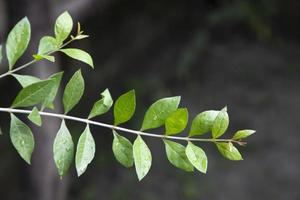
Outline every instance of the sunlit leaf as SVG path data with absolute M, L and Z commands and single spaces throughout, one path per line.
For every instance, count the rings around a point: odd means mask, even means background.
M 161 99 L 157 101 L 153 104 L 150 107 L 147 111 L 145 115 L 141 130 L 143 131 L 146 130 L 150 129 L 157 128 L 163 125 L 168 117 L 174 112 L 176 111 L 180 102 L 180 98 L 181 97 L 177 96 L 176 97 L 172 97 Z
M 39 55 L 44 55 L 50 52 L 52 52 L 58 49 L 59 48 L 59 44 L 57 40 L 53 37 L 49 36 L 46 36 L 42 37 L 39 43 L 38 52 Z
M 246 130 L 240 130 L 235 133 L 232 139 L 237 140 L 243 139 L 248 137 L 256 132 L 255 130 L 250 130 L 244 129 Z
M 87 64 L 93 68 L 94 68 L 93 60 L 91 56 L 86 52 L 82 50 L 73 48 L 69 48 L 67 49 L 61 49 L 60 51 L 64 53 L 70 57 L 74 59 L 78 60 Z
M 120 135 L 115 131 L 113 131 L 114 137 L 113 143 L 112 147 L 113 151 L 115 157 L 118 161 L 120 163 L 124 166 L 128 168 L 133 166 L 134 161 L 133 158 L 133 147 L 130 141 L 124 137 Z
M 81 70 L 78 70 L 72 77 L 68 83 L 67 83 L 63 96 L 63 103 L 65 111 L 65 113 L 68 113 L 80 100 L 84 92 L 84 88 L 85 86 L 83 76 L 82 78 Z
M 226 107 L 220 111 L 215 119 L 213 123 L 212 130 L 212 134 L 213 138 L 217 138 L 223 135 L 226 131 L 228 127 L 229 123 L 229 117 L 227 112 L 227 108 Z
M 31 30 L 30 23 L 27 18 L 28 17 L 25 17 L 17 23 L 14 27 L 10 32 L 7 39 L 6 46 L 6 53 L 8 60 L 9 66 L 9 70 L 11 70 L 17 61 L 23 54 L 27 48 L 30 40 L 31 34 Z
M 178 168 L 179 168 L 185 171 L 190 172 L 194 171 L 194 167 L 193 166 L 188 159 L 185 152 L 185 147 L 182 145 L 178 143 L 168 140 L 164 139 L 165 146 L 166 150 L 167 157 L 171 164 Z
M 35 144 L 33 135 L 29 127 L 15 116 L 16 115 L 11 114 L 10 136 L 13 145 L 18 152 L 21 157 L 29 164 L 31 163 L 31 156 L 34 149 Z
M 188 110 L 185 108 L 179 108 L 166 119 L 165 125 L 166 131 L 166 135 L 173 135 L 177 134 L 181 132 L 186 128 L 188 121 Z
M 89 119 L 103 114 L 109 111 L 109 110 L 113 104 L 113 100 L 108 89 L 105 89 L 101 94 L 102 98 L 99 100 L 94 104 L 92 109 L 89 115 Z
M 74 145 L 71 134 L 70 133 L 66 125 L 64 120 L 62 120 L 61 126 L 56 136 L 54 141 L 53 148 L 54 160 L 60 176 L 62 177 L 66 174 L 70 167 L 72 163 L 74 156 Z
M 19 83 L 20 83 L 23 88 L 28 86 L 34 83 L 41 81 L 42 80 L 38 78 L 33 76 L 27 75 L 12 74 L 12 76 L 16 78 Z
M 37 107 L 34 107 L 30 114 L 29 113 L 28 119 L 32 122 L 38 126 L 41 126 L 42 125 L 42 121 L 41 117 L 39 113 L 39 109 L 38 111 Z
M 216 118 L 219 112 L 220 111 L 210 110 L 209 111 L 205 111 L 199 114 L 193 119 L 191 128 L 189 133 L 189 137 L 190 136 L 202 135 L 211 131 L 214 121 Z
M 120 96 L 116 101 L 114 107 L 114 124 L 117 125 L 124 123 L 131 119 L 135 111 L 136 102 L 135 95 L 135 91 L 133 90 L 130 91 Z
M 221 154 L 226 158 L 230 160 L 236 161 L 243 160 L 243 159 L 240 153 L 237 148 L 232 145 L 232 143 L 222 142 L 218 142 L 220 143 L 216 143 L 218 149 Z
M 204 151 L 199 147 L 195 145 L 191 142 L 188 142 L 188 144 L 186 148 L 186 154 L 188 159 L 194 167 L 198 170 L 203 173 L 206 173 L 207 169 L 208 162 L 207 157 Z
M 56 39 L 58 43 L 62 43 L 70 34 L 72 30 L 73 26 L 73 22 L 72 18 L 68 12 L 66 11 L 60 15 L 57 19 L 56 21 L 54 30 Z
M 78 142 L 77 147 L 76 155 L 75 160 L 76 168 L 78 176 L 80 176 L 86 171 L 87 167 L 92 161 L 94 157 L 95 153 L 95 142 L 90 130 L 88 124 L 85 130 L 81 135 Z
M 34 59 L 38 61 L 44 59 L 45 59 L 51 62 L 55 62 L 55 57 L 53 56 L 45 55 L 35 54 L 37 55 L 33 55 Z
M 138 136 L 134 142 L 133 147 L 133 154 L 135 167 L 136 171 L 139 181 L 141 181 L 148 173 L 151 167 L 152 161 L 151 151 L 141 137 L 142 136 Z

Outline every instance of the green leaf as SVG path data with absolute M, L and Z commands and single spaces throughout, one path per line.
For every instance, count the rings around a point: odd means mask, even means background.
M 213 138 L 217 138 L 223 135 L 226 131 L 228 127 L 229 123 L 229 117 L 227 112 L 227 108 L 226 107 L 220 111 L 217 116 L 215 120 L 214 121 L 212 128 L 212 134 Z
M 92 109 L 90 113 L 88 118 L 90 119 L 97 116 L 101 115 L 109 111 L 109 110 L 113 104 L 113 100 L 108 89 L 105 89 L 101 94 L 101 96 L 102 98 L 94 104 Z
M 38 126 L 41 126 L 42 125 L 42 121 L 41 117 L 39 113 L 39 109 L 38 111 L 37 107 L 34 107 L 32 111 L 28 117 L 29 120 Z
M 54 141 L 53 148 L 54 160 L 60 176 L 62 177 L 66 174 L 70 167 L 74 157 L 74 145 L 71 134 L 70 133 L 66 125 L 64 120 L 62 120 L 61 126 L 56 136 Z
M 73 27 L 73 22 L 72 18 L 68 12 L 66 11 L 60 15 L 57 19 L 55 25 L 55 36 L 58 43 L 62 43 L 65 39 L 67 39 L 71 32 Z
M 25 17 L 16 24 L 9 34 L 7 39 L 6 46 L 6 54 L 8 59 L 9 65 L 9 70 L 12 70 L 13 67 L 17 61 L 23 54 L 27 48 L 30 40 L 31 34 L 30 22 L 28 21 L 27 17 Z
M 48 95 L 43 103 L 43 107 L 46 107 L 51 108 L 53 104 L 53 102 L 56 96 L 62 79 L 64 72 L 58 72 L 60 73 L 53 74 L 50 78 L 50 79 L 52 82 L 51 89 Z
M 38 61 L 44 59 L 45 59 L 51 62 L 55 62 L 55 57 L 54 56 L 44 55 L 35 54 L 34 56 L 33 54 L 34 59 Z
M 81 70 L 78 70 L 72 77 L 66 86 L 63 96 L 63 106 L 64 104 L 65 113 L 68 113 L 80 100 L 84 92 L 84 86 L 85 88 L 84 80 L 81 73 Z
M 34 144 L 35 144 L 33 135 L 29 127 L 16 117 L 15 115 L 11 114 L 10 136 L 13 145 L 18 152 L 21 157 L 29 164 L 31 163 L 31 156 L 34 149 Z
M 180 96 L 175 96 L 177 97 L 172 97 L 161 99 L 157 101 L 153 104 L 150 107 L 147 111 L 145 115 L 141 130 L 142 131 L 150 129 L 157 128 L 163 125 L 168 117 L 174 112 L 176 111 L 179 105 L 180 101 Z
M 2 49 L 2 45 L 0 45 L 0 65 L 2 62 L 3 56 Z
M 243 139 L 248 137 L 256 132 L 255 130 L 249 130 L 245 129 L 247 130 L 240 130 L 235 133 L 232 139 L 234 140 L 238 140 Z
M 195 145 L 191 142 L 188 142 L 188 144 L 186 148 L 186 154 L 188 159 L 195 168 L 201 172 L 205 174 L 207 170 L 207 168 L 208 162 L 207 157 L 204 151 L 199 147 Z
M 167 157 L 171 164 L 178 168 L 179 168 L 185 171 L 190 172 L 194 171 L 194 167 L 193 166 L 188 159 L 185 152 L 185 147 L 182 145 L 178 143 L 168 140 L 164 139 L 163 142 L 164 140 L 166 151 Z
M 130 141 L 124 137 L 119 135 L 116 131 L 113 130 L 114 138 L 112 147 L 113 151 L 115 157 L 118 161 L 120 163 L 124 166 L 128 168 L 133 166 L 133 161 L 134 163 L 133 156 L 133 147 Z
M 136 172 L 139 180 L 140 181 L 146 176 L 149 171 L 151 167 L 152 161 L 151 151 L 141 137 L 142 136 L 138 136 L 134 142 L 133 147 L 133 154 Z
M 179 108 L 167 118 L 165 123 L 166 135 L 175 135 L 181 132 L 186 128 L 188 121 L 188 110 L 185 108 Z
M 75 160 L 76 168 L 78 176 L 80 176 L 86 171 L 87 167 L 92 161 L 94 157 L 95 153 L 95 142 L 90 130 L 88 124 L 85 130 L 81 135 L 78 142 L 77 147 L 76 155 Z
M 91 56 L 86 52 L 82 50 L 73 48 L 69 48 L 67 49 L 61 49 L 60 51 L 64 53 L 70 57 L 74 59 L 78 60 L 87 64 L 93 68 L 94 68 L 93 60 Z
M 133 90 L 130 91 L 120 96 L 116 101 L 114 107 L 114 124 L 117 125 L 124 123 L 131 119 L 135 111 L 136 104 L 135 91 Z
M 189 134 L 190 138 L 191 136 L 202 135 L 211 131 L 213 124 L 219 112 L 220 111 L 210 110 L 209 111 L 205 111 L 197 115 L 192 122 L 192 125 Z
M 59 44 L 57 40 L 53 37 L 49 36 L 46 36 L 42 37 L 39 43 L 38 52 L 39 55 L 44 55 L 50 52 L 52 52 L 58 49 L 59 49 Z
M 230 160 L 236 161 L 243 160 L 243 159 L 240 153 L 237 148 L 232 145 L 232 143 L 220 142 L 221 143 L 216 143 L 218 149 L 221 154 L 226 158 Z
M 33 106 L 40 103 L 44 102 L 44 101 L 51 91 L 53 83 L 53 82 L 50 78 L 50 80 L 41 81 L 36 83 L 34 83 L 22 89 L 17 96 L 12 105 L 13 108 L 20 107 L 24 107 Z
M 42 80 L 38 78 L 33 76 L 25 75 L 12 74 L 12 76 L 16 78 L 19 83 L 20 83 L 23 88 L 28 86 L 34 83 L 36 83 Z

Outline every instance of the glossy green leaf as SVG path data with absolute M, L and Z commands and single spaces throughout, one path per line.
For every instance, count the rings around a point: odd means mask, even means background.
M 52 80 L 51 89 L 49 93 L 43 103 L 43 107 L 46 107 L 51 108 L 53 104 L 53 102 L 56 96 L 62 79 L 64 72 L 59 72 L 55 74 L 53 74 L 50 78 L 51 82 Z
M 232 139 L 237 140 L 243 139 L 248 137 L 256 132 L 255 130 L 250 130 L 244 129 L 246 130 L 240 130 L 235 133 Z
M 73 48 L 69 48 L 67 49 L 61 49 L 60 51 L 64 53 L 70 57 L 74 59 L 78 60 L 87 64 L 93 68 L 94 68 L 93 60 L 91 56 L 86 52 L 82 50 Z
M 16 78 L 16 80 L 20 83 L 23 88 L 28 86 L 34 83 L 41 81 L 42 80 L 38 78 L 33 76 L 25 75 L 12 74 L 12 76 Z
M 116 101 L 114 107 L 114 124 L 117 125 L 124 123 L 131 119 L 135 111 L 136 104 L 135 91 L 133 90 L 130 91 L 120 96 Z
M 220 111 L 210 110 L 209 111 L 205 111 L 199 114 L 193 119 L 191 128 L 189 133 L 189 137 L 190 136 L 202 135 L 211 131 L 213 124 L 219 112 Z
M 188 142 L 188 144 L 186 148 L 186 154 L 188 159 L 193 166 L 198 170 L 203 173 L 206 173 L 207 169 L 208 162 L 207 157 L 204 151 L 199 147 L 195 145 L 191 142 Z
M 15 116 L 16 115 L 11 114 L 10 136 L 13 145 L 21 157 L 29 164 L 31 163 L 31 156 L 34 149 L 35 142 L 34 141 L 34 137 L 29 127 Z
M 63 96 L 63 102 L 65 113 L 68 113 L 80 100 L 84 92 L 84 88 L 85 86 L 83 76 L 82 78 L 81 70 L 78 70 L 72 77 L 68 83 L 67 83 Z
M 31 113 L 29 114 L 28 119 L 32 122 L 38 126 L 41 126 L 42 125 L 42 121 L 41 117 L 39 113 L 39 109 L 38 111 L 37 107 L 34 107 Z
M 185 171 L 190 172 L 194 171 L 194 167 L 193 166 L 190 162 L 186 155 L 184 146 L 178 143 L 168 140 L 164 139 L 165 146 L 166 150 L 167 157 L 171 164 L 178 168 L 179 168 Z
M 95 153 L 95 142 L 90 130 L 89 126 L 87 126 L 85 130 L 81 135 L 78 142 L 77 147 L 77 149 L 75 159 L 76 168 L 78 176 L 80 176 L 86 171 L 87 167 L 92 161 L 94 157 Z
M 61 126 L 56 136 L 54 141 L 53 148 L 54 160 L 60 176 L 62 177 L 66 174 L 70 167 L 72 163 L 74 156 L 74 145 L 71 134 L 70 133 L 66 125 L 64 120 L 62 120 Z
M 16 24 L 9 34 L 7 39 L 6 46 L 6 53 L 8 60 L 9 66 L 9 70 L 11 70 L 15 64 L 17 60 L 21 57 L 27 48 L 30 40 L 31 34 L 30 22 L 28 21 L 27 17 L 25 17 Z
M 50 52 L 52 52 L 58 49 L 59 48 L 59 44 L 57 40 L 53 37 L 49 36 L 46 36 L 42 37 L 39 43 L 38 52 L 39 55 L 44 55 Z
M 50 78 L 50 80 L 41 81 L 36 83 L 34 83 L 22 89 L 17 96 L 12 105 L 13 108 L 20 107 L 24 107 L 33 106 L 40 103 L 44 102 L 46 98 L 49 94 L 51 91 L 53 83 L 53 82 Z
M 220 111 L 217 116 L 215 120 L 214 121 L 212 128 L 212 134 L 213 138 L 217 138 L 223 135 L 226 131 L 228 127 L 229 123 L 229 117 L 227 112 L 227 108 L 226 107 Z
M 71 32 L 73 27 L 73 22 L 72 18 L 68 12 L 66 11 L 60 15 L 57 19 L 55 25 L 54 32 L 55 30 L 55 36 L 58 43 L 62 43 L 65 39 L 67 39 Z
M 221 154 L 226 158 L 230 160 L 236 161 L 243 160 L 243 159 L 240 153 L 237 148 L 232 145 L 232 143 L 220 142 L 221 143 L 216 143 L 218 149 Z
M 109 110 L 113 104 L 113 100 L 108 89 L 106 89 L 101 93 L 101 97 L 103 97 L 94 104 L 92 109 L 89 115 L 89 119 L 103 114 L 109 111 Z
M 173 135 L 177 134 L 181 132 L 186 128 L 188 121 L 188 110 L 185 108 L 179 108 L 167 118 L 165 123 L 166 135 Z
M 150 107 L 147 111 L 145 115 L 141 130 L 143 131 L 146 130 L 150 129 L 157 128 L 163 125 L 168 117 L 174 112 L 176 111 L 179 105 L 180 101 L 180 96 L 175 96 L 177 97 L 172 97 L 161 99 L 157 101 L 153 104 Z
M 34 59 L 38 61 L 44 59 L 45 59 L 51 62 L 55 62 L 55 57 L 54 56 L 44 55 L 36 54 L 32 56 L 34 57 Z
M 151 167 L 152 162 L 152 158 L 151 151 L 143 140 L 141 136 L 138 136 L 134 142 L 133 147 L 133 154 L 136 172 L 139 180 L 140 181 L 147 175 Z
M 124 137 L 120 135 L 115 131 L 113 131 L 114 137 L 113 143 L 112 147 L 113 151 L 115 157 L 118 161 L 120 163 L 124 166 L 128 168 L 133 166 L 134 161 L 133 158 L 133 147 L 130 141 Z
M 0 65 L 2 62 L 3 56 L 2 49 L 2 45 L 0 45 Z

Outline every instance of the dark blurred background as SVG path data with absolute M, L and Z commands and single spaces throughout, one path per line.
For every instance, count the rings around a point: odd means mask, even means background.
M 71 114 L 84 117 L 105 87 L 110 89 L 114 98 L 134 87 L 137 91 L 137 111 L 134 119 L 127 127 L 139 128 L 146 108 L 155 100 L 167 96 L 182 95 L 182 105 L 189 108 L 191 118 L 201 111 L 209 109 L 218 109 L 228 105 L 231 123 L 227 137 L 237 129 L 249 128 L 257 130 L 257 134 L 249 139 L 249 145 L 245 148 L 240 148 L 244 156 L 244 162 L 230 162 L 220 156 L 213 144 L 200 144 L 207 151 L 209 162 L 208 174 L 193 173 L 189 174 L 172 167 L 166 158 L 162 141 L 155 139 L 146 139 L 152 151 L 154 160 L 150 173 L 142 182 L 138 183 L 134 169 L 125 169 L 114 159 L 111 149 L 112 136 L 109 130 L 93 127 L 93 132 L 97 146 L 96 157 L 84 175 L 78 179 L 73 166 L 69 174 L 63 180 L 59 180 L 52 156 L 53 139 L 58 129 L 59 121 L 45 117 L 43 128 L 33 128 L 37 142 L 31 166 L 26 165 L 17 154 L 9 139 L 8 115 L 0 112 L 0 119 L 4 134 L 0 139 L 0 199 L 18 199 L 61 200 L 65 199 L 84 200 L 102 199 L 117 200 L 137 199 L 146 200 L 162 200 L 166 199 L 183 200 L 209 199 L 214 200 L 295 200 L 300 199 L 300 139 L 299 107 L 300 97 L 300 2 L 296 0 L 185 0 L 29 0 L 0 0 L 0 42 L 4 42 L 9 31 L 17 21 L 27 15 L 32 25 L 32 42 L 26 58 L 18 63 L 26 62 L 36 51 L 39 39 L 44 35 L 53 35 L 53 25 L 57 16 L 65 10 L 70 12 L 75 22 L 80 21 L 83 28 L 90 38 L 71 45 L 92 53 L 96 67 L 94 71 L 84 64 L 56 55 L 58 62 L 54 65 L 48 62 L 41 62 L 21 73 L 31 73 L 43 78 L 56 71 L 65 70 L 64 84 L 79 67 L 83 69 L 86 80 L 86 93 L 80 104 Z M 11 77 L 0 81 L 1 99 L 1 107 L 9 106 L 20 87 Z M 76 143 L 85 125 L 68 122 Z M 104 122 L 112 122 L 112 115 L 96 118 Z M 55 111 L 61 112 L 60 100 Z M 2 74 L 6 68 L 2 67 L 0 70 Z

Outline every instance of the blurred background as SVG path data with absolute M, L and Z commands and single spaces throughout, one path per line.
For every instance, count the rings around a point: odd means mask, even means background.
M 83 29 L 91 37 L 71 45 L 89 51 L 94 58 L 95 68 L 94 72 L 84 64 L 56 54 L 57 63 L 41 62 L 21 73 L 31 73 L 43 78 L 54 72 L 65 70 L 64 84 L 79 67 L 83 69 L 87 87 L 85 95 L 81 102 L 70 114 L 84 117 L 105 88 L 109 88 L 115 100 L 121 94 L 133 88 L 137 94 L 137 111 L 133 120 L 125 127 L 139 128 L 147 107 L 157 99 L 169 96 L 182 95 L 181 107 L 188 107 L 192 118 L 201 111 L 212 109 L 220 109 L 227 105 L 231 119 L 229 131 L 224 137 L 230 137 L 234 130 L 248 128 L 257 130 L 257 134 L 250 138 L 248 146 L 240 149 L 244 157 L 243 162 L 232 162 L 224 159 L 212 144 L 201 144 L 208 154 L 209 164 L 207 175 L 183 172 L 171 166 L 166 158 L 162 141 L 155 139 L 145 139 L 152 151 L 154 161 L 150 173 L 142 182 L 138 183 L 134 168 L 126 169 L 119 165 L 113 156 L 111 148 L 112 138 L 110 130 L 95 127 L 91 128 L 97 144 L 96 157 L 82 177 L 77 178 L 74 166 L 63 180 L 59 180 L 52 156 L 52 143 L 59 126 L 59 121 L 45 117 L 42 129 L 33 127 L 36 140 L 36 146 L 31 167 L 27 165 L 17 154 L 9 139 L 8 115 L 0 112 L 0 121 L 4 132 L 0 139 L 0 199 L 16 199 L 61 200 L 65 199 L 84 200 L 102 199 L 117 200 L 137 199 L 146 200 L 162 200 L 166 199 L 183 200 L 209 199 L 214 200 L 263 200 L 300 199 L 300 143 L 299 103 L 300 99 L 300 2 L 296 0 L 156 0 L 6 0 L 0 0 L 0 42 L 4 42 L 9 31 L 22 17 L 28 16 L 32 26 L 32 40 L 26 56 L 19 64 L 28 61 L 36 51 L 39 39 L 44 35 L 53 35 L 53 27 L 56 17 L 65 10 L 69 11 L 75 22 L 80 21 Z M 11 77 L 0 80 L 1 97 L 0 102 L 1 107 L 9 106 L 20 87 Z M 85 129 L 83 124 L 68 122 L 76 144 L 80 133 Z M 112 121 L 112 114 L 97 118 L 97 120 L 108 123 Z M 61 112 L 61 103 L 58 96 L 56 112 Z M 2 65 L 0 73 L 7 69 Z

